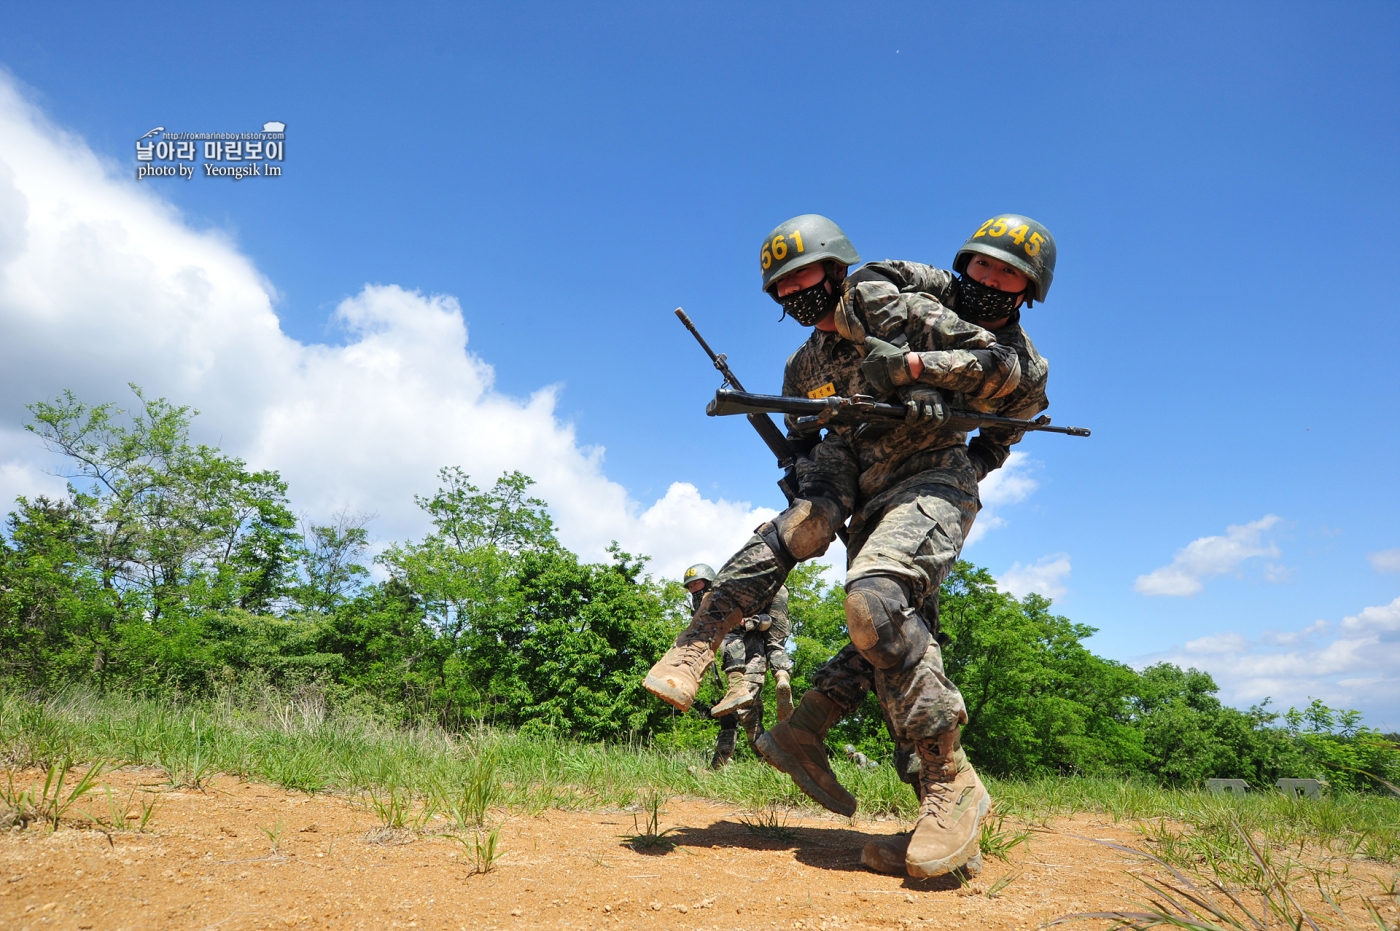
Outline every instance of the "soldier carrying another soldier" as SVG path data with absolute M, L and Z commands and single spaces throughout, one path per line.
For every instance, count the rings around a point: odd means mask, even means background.
M 1042 225 L 1021 215 L 1004 214 L 987 221 L 967 239 L 954 258 L 952 272 L 908 262 L 871 263 L 848 278 L 853 284 L 876 274 L 906 290 L 922 290 L 967 321 L 993 331 L 999 343 L 1012 346 L 1016 351 L 1022 375 L 1013 392 L 988 402 L 963 401 L 967 408 L 1019 419 L 1031 419 L 1049 407 L 1046 392 L 1048 365 L 1021 326 L 1021 307 L 1045 297 L 1054 274 L 1055 240 Z M 812 798 L 839 812 L 846 796 L 828 765 L 815 766 L 807 747 L 825 744 L 826 732 L 801 733 L 792 724 L 780 725 L 763 737 L 767 758 L 781 768 L 802 768 L 804 778 L 795 781 L 822 789 Z M 837 719 L 856 710 L 874 686 L 875 669 L 850 643 L 813 675 L 812 687 L 803 700 L 824 705 L 823 698 L 838 707 Z M 979 481 L 1004 463 L 1023 433 L 1003 427 L 982 427 L 968 444 L 968 453 Z M 904 873 L 909 834 L 878 838 L 865 845 L 861 862 L 879 872 Z M 921 792 L 920 759 L 913 744 L 900 744 L 894 755 L 899 776 Z M 948 642 L 940 633 L 937 588 L 922 603 L 919 612 L 940 642 Z M 1023 242 L 1033 236 L 1041 237 L 1033 254 L 1017 248 L 1016 233 L 1020 230 Z M 801 715 L 797 726 L 808 720 L 826 720 L 826 714 Z
M 760 254 L 764 290 L 801 324 L 815 330 L 785 366 L 784 395 L 814 398 L 862 395 L 898 400 L 910 411 L 905 423 L 832 424 L 820 439 L 796 432 L 791 437 L 804 453 L 795 463 L 799 494 L 787 510 L 763 526 L 723 568 L 676 644 L 645 678 L 646 688 L 678 708 L 688 708 L 723 637 L 772 597 L 797 562 L 821 555 L 849 517 L 846 619 L 853 647 L 869 665 L 885 717 L 898 744 L 913 747 L 919 759 L 920 816 L 904 856 L 911 877 L 980 870 L 979 828 L 991 800 L 959 744 L 966 713 L 961 695 L 945 674 L 932 622 L 919 615 L 955 562 L 979 507 L 975 466 L 964 433 L 950 425 L 945 393 L 962 408 L 1010 398 L 1022 377 L 1019 354 L 987 329 L 961 319 L 918 281 L 900 279 L 938 270 L 909 263 L 883 263 L 846 280 L 848 267 L 861 260 L 842 230 L 824 216 L 804 215 L 782 224 L 765 237 Z M 828 808 L 851 815 L 857 806 L 831 772 L 823 737 L 845 711 L 829 697 L 811 689 L 783 729 L 793 740 L 759 739 L 758 750 Z M 995 290 L 966 275 L 957 284 L 962 303 L 1012 312 L 1017 302 L 1002 301 Z M 994 229 L 1032 256 L 1051 243 L 1041 228 L 988 224 L 984 234 Z

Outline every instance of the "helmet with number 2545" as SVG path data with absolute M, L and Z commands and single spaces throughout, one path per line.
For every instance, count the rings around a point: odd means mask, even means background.
M 954 271 L 964 274 L 973 254 L 981 254 L 1002 260 L 1026 274 L 1031 283 L 1027 290 L 1027 303 L 1045 299 L 1053 278 L 1056 260 L 1056 242 L 1046 227 L 1031 218 L 1016 214 L 1002 214 L 985 221 L 963 245 L 955 256 Z
M 770 289 L 774 281 L 794 271 L 824 260 L 832 260 L 847 266 L 859 263 L 861 259 L 843 230 L 829 218 L 815 214 L 806 214 L 792 218 L 778 225 L 765 237 L 760 249 L 760 263 L 762 274 L 762 289 L 777 297 Z

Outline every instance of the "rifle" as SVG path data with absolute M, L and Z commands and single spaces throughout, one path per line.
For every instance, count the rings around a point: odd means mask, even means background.
M 751 411 L 733 411 L 733 413 L 745 413 L 762 440 L 776 457 L 778 466 L 785 474 L 777 483 L 790 505 L 795 499 L 798 491 L 795 473 L 795 459 L 797 454 L 782 431 L 777 427 L 766 413 L 756 409 Z M 723 375 L 724 381 L 720 391 L 731 387 L 735 390 L 729 393 L 744 393 L 744 388 L 727 364 L 727 354 L 715 354 L 681 307 L 677 308 L 674 313 L 694 337 L 713 362 L 715 368 Z M 846 536 L 842 530 L 843 543 Z
M 721 388 L 705 410 L 709 416 L 745 414 L 751 418 L 761 416 L 771 425 L 766 415 L 770 413 L 797 415 L 795 426 L 798 431 L 814 431 L 833 424 L 855 424 L 876 421 L 905 421 L 908 412 L 904 406 L 880 402 L 862 394 L 849 398 L 836 396 L 818 399 L 755 394 Z M 1032 421 L 970 411 L 951 410 L 947 425 L 964 431 L 982 427 L 1003 427 L 1020 431 L 1038 431 L 1085 437 L 1092 435 L 1088 428 L 1051 426 L 1050 418 L 1043 415 Z

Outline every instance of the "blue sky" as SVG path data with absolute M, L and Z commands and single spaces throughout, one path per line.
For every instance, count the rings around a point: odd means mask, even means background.
M 94 152 L 111 196 L 152 202 L 152 262 L 182 234 L 219 244 L 233 280 L 258 283 L 286 339 L 277 352 L 347 351 L 388 330 L 396 296 L 366 284 L 456 298 L 488 400 L 544 404 L 542 441 L 513 457 L 470 456 L 501 441 L 469 407 L 423 416 L 423 430 L 468 437 L 455 459 L 508 463 L 533 474 L 591 469 L 645 527 L 652 504 L 688 482 L 714 521 L 717 554 L 779 500 L 770 459 L 744 423 L 707 420 L 702 406 L 719 381 L 670 312 L 683 305 L 753 390 L 778 388 L 782 361 L 804 335 L 758 288 L 757 240 L 781 219 L 818 211 L 841 223 L 866 259 L 905 258 L 947 266 L 961 241 L 993 212 L 1026 212 L 1055 232 L 1061 255 L 1051 298 L 1024 319 L 1051 368 L 1052 416 L 1094 429 L 1091 440 L 1035 436 L 983 515 L 984 531 L 965 554 L 1014 586 L 1036 578 L 1068 616 L 1099 628 L 1094 649 L 1136 663 L 1159 656 L 1212 669 L 1233 701 L 1329 699 L 1400 729 L 1400 553 L 1400 533 L 1396 279 L 1400 11 L 1393 4 L 809 5 L 238 5 L 6 5 L 0 65 L 50 145 Z M 72 384 L 112 397 L 128 379 L 201 404 L 202 428 L 254 461 L 284 469 L 313 514 L 336 504 L 312 488 L 323 476 L 241 417 L 234 383 L 173 378 L 189 339 L 166 355 L 108 351 L 96 376 L 76 348 L 0 381 L 5 424 L 18 424 L 24 403 Z M 274 118 L 288 124 L 285 176 L 257 181 L 134 179 L 133 140 L 157 124 L 178 131 L 249 131 Z M 366 482 L 343 498 L 378 515 L 386 539 L 412 531 L 400 488 Z M 0 336 L 16 354 L 37 313 L 15 287 L 0 297 Z M 116 302 L 98 276 L 85 312 L 156 328 L 138 295 Z M 21 436 L 0 445 L 18 491 L 39 482 Z M 9 165 L 32 204 L 48 162 L 10 149 Z M 420 491 L 436 466 L 430 442 L 413 478 Z M 580 512 L 560 518 L 601 526 L 607 518 Z M 278 379 L 257 388 L 275 408 Z M 547 458 L 564 443 L 575 465 Z

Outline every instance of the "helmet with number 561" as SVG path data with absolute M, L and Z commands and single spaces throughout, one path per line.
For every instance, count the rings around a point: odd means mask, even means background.
M 955 258 L 953 269 L 960 274 L 965 272 L 973 254 L 978 253 L 1002 260 L 1026 274 L 1030 280 L 1026 295 L 1027 306 L 1037 300 L 1044 300 L 1052 282 L 1056 260 L 1056 242 L 1046 227 L 1031 218 L 1015 214 L 1002 214 L 988 220 L 962 245 Z
M 778 225 L 765 237 L 760 249 L 760 263 L 762 274 L 762 288 L 776 299 L 776 293 L 770 289 L 774 281 L 794 271 L 824 260 L 832 260 L 847 267 L 862 261 L 843 230 L 827 217 L 815 214 L 807 214 L 792 218 Z

